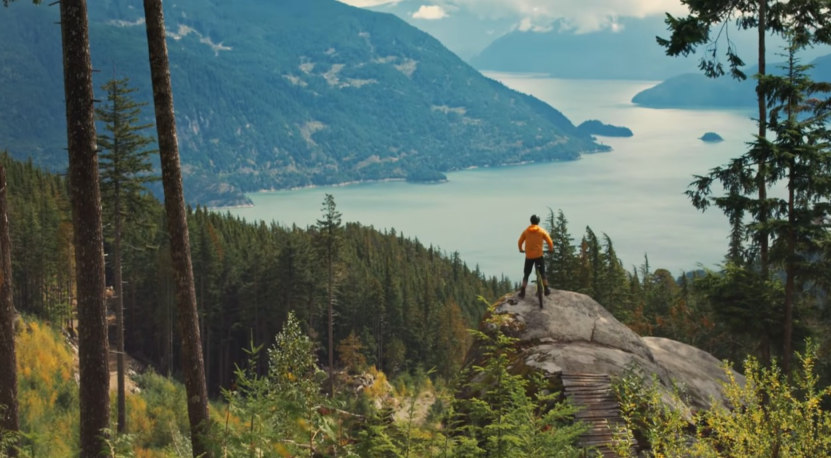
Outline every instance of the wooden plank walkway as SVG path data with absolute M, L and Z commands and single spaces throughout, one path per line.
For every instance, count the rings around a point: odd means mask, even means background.
M 579 443 L 580 447 L 595 447 L 602 453 L 604 458 L 617 458 L 616 454 L 609 448 L 613 440 L 612 427 L 623 422 L 620 413 L 619 405 L 612 390 L 610 377 L 605 374 L 575 373 L 563 373 L 562 378 L 564 395 L 568 397 L 575 405 L 582 408 L 575 416 L 576 420 L 582 421 L 588 425 L 588 431 L 581 436 Z

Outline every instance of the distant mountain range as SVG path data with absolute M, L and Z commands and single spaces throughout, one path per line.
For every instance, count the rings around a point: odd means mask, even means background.
M 559 78 L 590 79 L 618 79 L 657 80 L 695 70 L 697 66 L 697 58 L 669 58 L 656 42 L 655 35 L 668 35 L 662 17 L 650 17 L 645 19 L 629 18 L 619 18 L 619 31 L 605 30 L 591 33 L 577 34 L 572 31 L 560 31 L 560 24 L 555 24 L 550 32 L 514 31 L 496 40 L 479 55 L 470 60 L 471 64 L 480 70 L 543 73 Z
M 562 113 L 537 99 L 512 90 L 480 74 L 430 36 L 391 15 L 354 8 L 332 0 L 223 1 L 217 0 L 179 0 L 167 3 L 165 11 L 179 139 L 188 201 L 212 205 L 233 205 L 247 202 L 244 192 L 356 181 L 424 176 L 472 166 L 487 166 L 518 162 L 576 159 L 583 153 L 609 149 L 578 130 Z M 64 109 L 58 9 L 18 2 L 0 10 L 0 146 L 16 157 L 31 157 L 38 163 L 57 170 L 66 166 Z M 138 0 L 89 2 L 91 48 L 97 88 L 113 75 L 129 76 L 139 89 L 138 100 L 151 101 L 142 2 Z M 152 122 L 152 108 L 148 107 L 143 116 Z
M 621 17 L 616 32 L 609 29 L 592 33 L 576 34 L 572 31 L 562 30 L 556 22 L 550 32 L 514 31 L 496 40 L 477 56 L 469 60 L 477 69 L 494 71 L 544 73 L 558 78 L 591 79 L 663 80 L 681 74 L 698 72 L 699 61 L 704 52 L 704 47 L 689 57 L 668 57 L 656 41 L 656 36 L 670 37 L 663 16 L 652 16 L 644 18 Z M 732 25 L 730 39 L 742 57 L 752 63 L 757 37 L 755 30 L 737 30 Z M 773 37 L 768 41 L 769 59 L 774 59 L 784 44 L 781 38 Z M 805 56 L 812 58 L 820 55 L 817 50 L 813 50 Z M 722 42 L 719 49 L 725 49 L 726 44 Z
M 670 78 L 655 86 L 641 92 L 634 96 L 632 102 L 643 107 L 654 108 L 751 108 L 757 106 L 755 88 L 757 83 L 752 77 L 758 70 L 758 66 L 753 65 L 744 70 L 749 79 L 739 81 L 727 76 L 714 79 L 708 78 L 700 73 L 684 74 Z M 831 81 L 831 55 L 826 55 L 815 59 L 811 63 L 814 67 L 809 73 L 815 81 Z M 783 73 L 782 63 L 767 63 L 768 74 Z
M 497 18 L 481 17 L 462 9 L 449 10 L 447 17 L 437 20 L 422 19 L 412 17 L 425 3 L 418 0 L 403 0 L 399 2 L 384 4 L 370 9 L 379 12 L 394 14 L 414 26 L 428 33 L 438 39 L 442 44 L 462 58 L 467 61 L 482 52 L 487 46 L 500 37 L 510 32 L 514 29 L 518 19 L 505 17 Z

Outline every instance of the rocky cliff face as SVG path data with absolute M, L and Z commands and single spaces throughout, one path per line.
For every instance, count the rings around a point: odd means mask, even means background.
M 517 338 L 518 354 L 511 369 L 516 373 L 534 370 L 542 371 L 554 387 L 563 387 L 563 380 L 581 374 L 615 377 L 623 374 L 629 366 L 636 365 L 647 375 L 656 374 L 667 394 L 671 391 L 673 381 L 684 389 L 689 405 L 684 407 L 694 410 L 710 407 L 712 400 L 724 403 L 720 382 L 727 379 L 720 362 L 708 353 L 688 345 L 668 339 L 652 337 L 641 337 L 617 320 L 604 308 L 588 296 L 571 292 L 552 290 L 552 294 L 544 299 L 544 308 L 540 308 L 536 298 L 530 295 L 521 300 L 515 293 L 505 296 L 497 303 L 492 313 L 503 315 L 499 325 L 504 334 Z M 481 357 L 481 351 L 475 344 L 467 356 L 466 365 L 473 364 Z M 493 331 L 496 324 L 483 325 L 483 332 Z M 743 384 L 744 380 L 739 373 L 733 373 L 738 382 Z

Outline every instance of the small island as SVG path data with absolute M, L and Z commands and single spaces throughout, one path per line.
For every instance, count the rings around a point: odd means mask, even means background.
M 724 140 L 720 135 L 714 132 L 708 132 L 703 135 L 700 139 L 701 140 L 708 143 L 715 143 L 720 142 Z
M 598 120 L 587 120 L 578 126 L 577 129 L 581 134 L 590 135 L 596 135 L 610 137 L 632 137 L 633 133 L 629 128 L 605 124 Z
M 420 169 L 408 173 L 405 181 L 412 183 L 441 183 L 449 181 L 444 173 L 438 171 L 425 169 Z

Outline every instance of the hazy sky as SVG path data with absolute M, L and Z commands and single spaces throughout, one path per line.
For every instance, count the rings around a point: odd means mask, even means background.
M 439 21 L 461 11 L 487 18 L 511 18 L 516 20 L 516 26 L 522 30 L 547 31 L 555 20 L 563 20 L 579 33 L 591 32 L 600 29 L 617 27 L 616 18 L 621 16 L 638 17 L 667 13 L 682 14 L 685 10 L 679 0 L 433 0 L 427 1 L 405 0 L 340 0 L 353 6 L 368 7 L 388 3 L 397 3 L 403 1 L 413 5 L 411 16 L 415 19 Z

